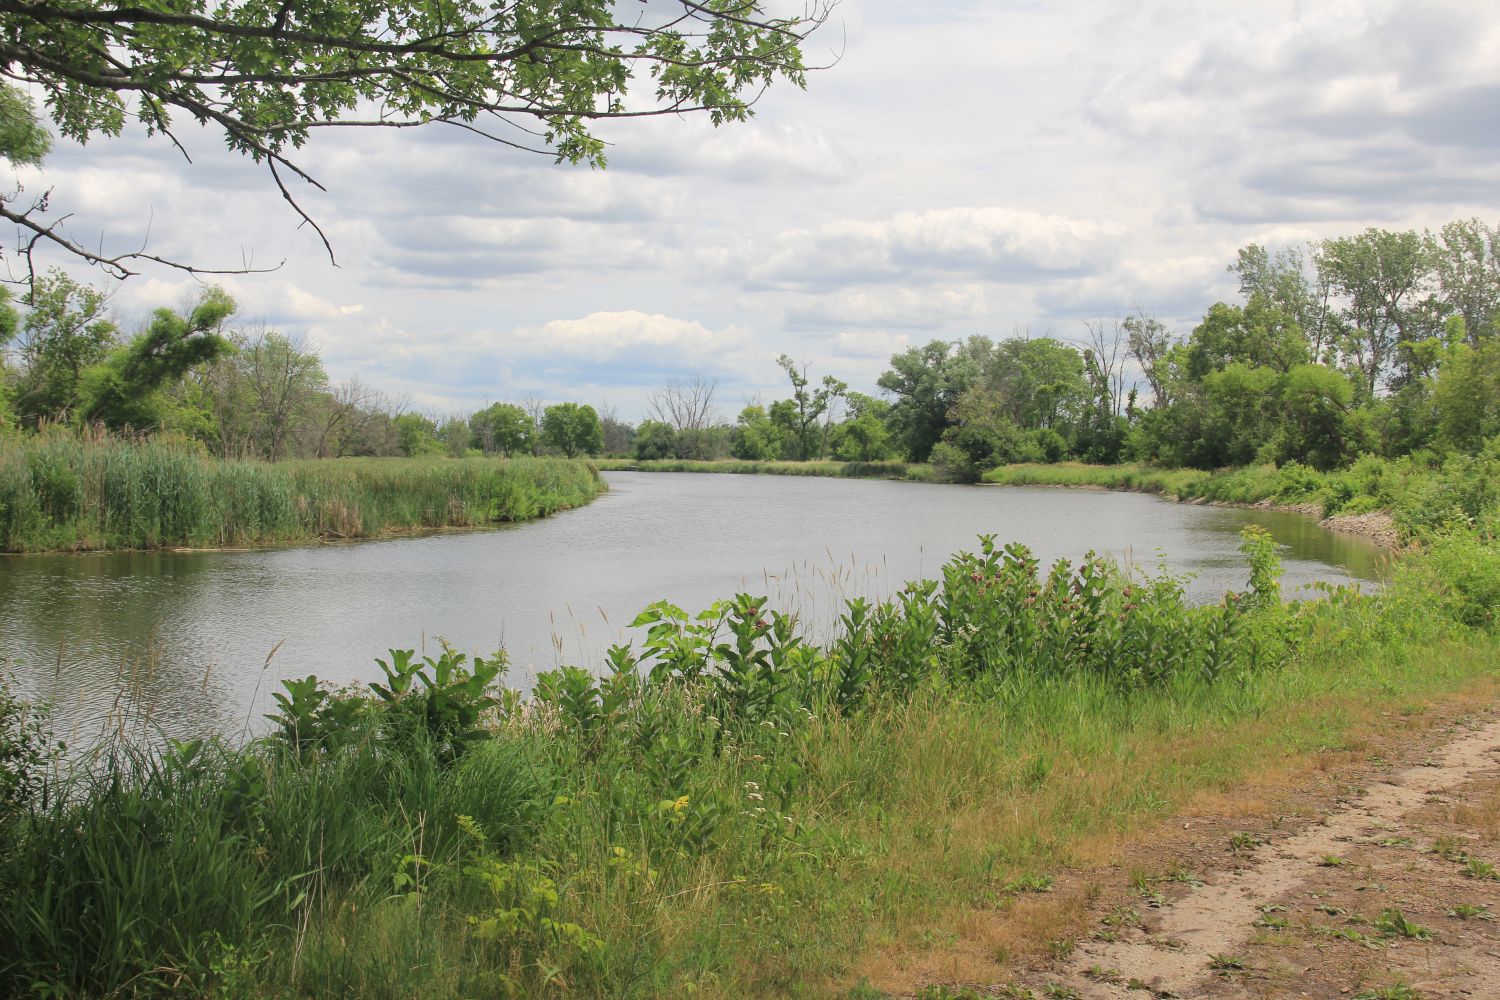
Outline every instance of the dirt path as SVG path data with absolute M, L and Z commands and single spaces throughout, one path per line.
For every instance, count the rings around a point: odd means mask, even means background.
M 1113 895 L 1091 938 L 1079 942 L 1066 957 L 985 992 L 1003 996 L 1102 998 L 1358 997 L 1362 1000 L 1402 1000 L 1448 996 L 1500 998 L 1500 928 L 1489 914 L 1500 916 L 1500 725 L 1490 716 L 1455 729 L 1416 765 L 1370 775 L 1294 831 L 1278 817 L 1264 828 L 1234 831 L 1208 825 L 1203 836 L 1178 848 L 1168 875 L 1146 878 L 1137 875 Z

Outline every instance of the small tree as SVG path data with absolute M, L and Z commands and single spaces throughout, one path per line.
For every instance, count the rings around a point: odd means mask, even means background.
M 602 429 L 596 412 L 592 406 L 573 403 L 562 403 L 548 407 L 543 414 L 542 439 L 544 444 L 561 452 L 571 458 L 581 454 L 596 455 L 602 451 L 603 443 Z
M 781 435 L 762 406 L 751 404 L 742 410 L 731 433 L 731 453 L 736 459 L 758 461 L 772 461 L 780 458 L 782 447 Z
M 495 403 L 472 414 L 469 423 L 476 442 L 486 455 L 501 454 L 507 457 L 516 454 L 529 454 L 533 449 L 534 425 L 532 419 L 522 407 L 507 403 Z
M 234 301 L 218 289 L 209 289 L 187 318 L 166 309 L 157 309 L 147 329 L 128 344 L 114 350 L 104 362 L 85 372 L 81 409 L 85 420 L 100 422 L 113 429 L 132 428 L 139 430 L 153 429 L 161 424 L 162 389 L 179 381 L 194 366 L 210 363 L 233 347 L 230 341 L 220 334 L 223 324 L 235 310 Z
M 798 460 L 808 460 L 822 455 L 822 437 L 818 421 L 847 391 L 847 385 L 831 376 L 824 376 L 821 386 L 813 388 L 807 375 L 807 363 L 799 366 L 786 353 L 778 356 L 777 363 L 790 379 L 793 390 L 792 403 L 795 409 L 795 417 L 793 449 Z
M 22 422 L 34 426 L 44 421 L 65 420 L 77 413 L 82 399 L 84 371 L 102 362 L 117 343 L 118 328 L 108 314 L 108 296 L 104 291 L 80 284 L 58 269 L 38 279 L 23 301 L 28 308 L 18 340 L 21 373 L 16 385 L 15 408 Z
M 637 459 L 643 461 L 661 460 L 676 457 L 676 432 L 669 424 L 653 420 L 645 420 L 637 427 L 634 442 L 634 454 Z

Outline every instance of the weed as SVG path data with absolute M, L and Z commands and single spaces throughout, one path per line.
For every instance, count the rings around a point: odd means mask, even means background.
M 1040 874 L 1024 874 L 1006 881 L 1001 887 L 1001 891 L 1005 893 L 1045 893 L 1051 891 L 1055 881 L 1052 876 Z
M 1500 872 L 1493 863 L 1470 857 L 1466 862 L 1464 874 L 1469 877 L 1484 880 L 1495 880 L 1500 881 Z
M 967 987 L 953 988 L 946 985 L 935 984 L 919 988 L 914 995 L 915 1000 L 981 1000 L 980 994 L 972 988 Z
M 1456 863 L 1463 864 L 1470 859 L 1464 847 L 1464 842 L 1459 838 L 1449 835 L 1443 835 L 1435 839 L 1430 850 L 1445 860 Z
M 1322 867 L 1344 867 L 1350 864 L 1348 860 L 1340 856 L 1334 855 L 1324 855 L 1317 864 Z
M 1230 838 L 1230 850 L 1235 853 L 1251 851 L 1266 843 L 1265 839 L 1252 833 L 1246 832 L 1234 832 Z
M 1400 909 L 1386 908 L 1370 925 L 1384 936 L 1397 936 L 1409 939 L 1425 941 L 1432 939 L 1432 933 L 1428 927 L 1409 921 Z
M 1161 880 L 1185 884 L 1195 888 L 1200 887 L 1205 883 L 1189 868 L 1181 864 L 1175 864 L 1162 876 Z
M 1246 960 L 1236 956 L 1225 954 L 1212 954 L 1207 961 L 1210 969 L 1221 972 L 1243 971 L 1248 968 Z
M 1398 983 L 1386 986 L 1366 988 L 1352 994 L 1351 1000 L 1422 1000 L 1423 995 L 1408 984 Z
M 1490 910 L 1489 904 L 1458 904 L 1446 911 L 1447 915 L 1454 918 L 1464 920 L 1476 919 L 1483 920 L 1491 920 L 1495 919 Z

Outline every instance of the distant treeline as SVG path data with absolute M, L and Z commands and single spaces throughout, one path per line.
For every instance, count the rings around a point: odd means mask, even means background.
M 0 427 L 68 423 L 179 431 L 224 457 L 327 457 L 349 455 L 608 455 L 646 460 L 930 462 L 938 479 L 975 480 L 987 468 L 1021 462 L 1138 462 L 1203 469 L 1294 461 L 1318 470 L 1342 468 L 1363 454 L 1393 457 L 1478 452 L 1500 432 L 1500 230 L 1477 220 L 1451 222 L 1436 233 L 1375 229 L 1276 252 L 1250 244 L 1229 267 L 1239 280 L 1240 302 L 1214 304 L 1185 336 L 1143 311 L 1122 319 L 1090 321 L 1078 343 L 1051 336 L 939 340 L 896 354 L 877 382 L 884 398 L 872 398 L 783 354 L 778 360 L 791 390 L 786 398 L 746 405 L 731 423 L 715 408 L 715 380 L 673 380 L 649 396 L 646 419 L 633 426 L 607 408 L 526 398 L 447 418 L 417 413 L 355 381 L 331 386 L 315 351 L 275 332 L 227 331 L 233 304 L 214 290 L 186 317 L 159 309 L 143 334 L 126 340 L 106 316 L 104 296 L 57 273 L 44 277 L 26 298 L 24 320 L 7 306 L 0 312 L 0 341 L 14 340 L 0 383 Z
M 1202 469 L 1293 461 L 1319 470 L 1344 467 L 1362 454 L 1392 457 L 1479 452 L 1500 430 L 1500 231 L 1477 220 L 1451 222 L 1436 233 L 1377 229 L 1278 252 L 1247 245 L 1229 267 L 1239 278 L 1240 303 L 1215 303 L 1187 336 L 1178 335 L 1144 311 L 1119 320 L 1089 322 L 1080 343 L 1023 334 L 997 342 L 979 335 L 957 342 L 937 340 L 895 355 L 878 383 L 887 399 L 872 399 L 829 376 L 814 384 L 805 367 L 781 358 L 793 389 L 789 398 L 744 408 L 733 425 L 695 419 L 707 408 L 680 405 L 703 395 L 704 383 L 670 385 L 652 402 L 656 415 L 633 430 L 632 454 L 639 459 L 817 459 L 930 461 L 939 478 L 973 480 L 986 468 L 1021 462 L 1141 462 Z

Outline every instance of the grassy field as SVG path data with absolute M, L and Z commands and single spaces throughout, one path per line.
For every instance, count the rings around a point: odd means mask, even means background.
M 714 461 L 607 459 L 597 459 L 595 464 L 602 471 L 686 472 L 777 475 L 930 481 L 930 468 L 924 464 L 894 461 L 886 462 L 798 461 L 745 461 L 730 459 Z
M 317 539 L 374 537 L 391 532 L 458 527 L 531 519 L 590 502 L 606 487 L 589 464 L 558 459 L 338 459 L 268 463 L 213 460 L 186 446 L 160 441 L 92 440 L 57 433 L 42 437 L 0 439 L 0 552 L 126 548 L 240 546 Z
M 1500 551 L 1485 537 L 1455 536 L 1406 561 L 1381 594 L 1335 591 L 1313 604 L 1282 604 L 1270 540 L 1250 534 L 1251 587 L 1215 606 L 1188 608 L 1174 578 L 1129 579 L 1101 562 L 1043 568 L 1016 546 L 954 557 L 939 582 L 914 585 L 887 606 L 852 603 L 829 646 L 810 646 L 792 619 L 743 594 L 698 615 L 658 603 L 637 618 L 633 646 L 615 648 L 603 679 L 567 667 L 541 677 L 530 699 L 494 687 L 504 660 L 390 658 L 386 682 L 362 696 L 293 681 L 283 693 L 277 733 L 243 748 L 206 740 L 155 754 L 111 744 L 71 778 L 21 766 L 0 825 L 0 992 L 61 996 L 190 994 L 224 996 L 878 997 L 860 978 L 889 956 L 975 939 L 999 974 L 1013 954 L 983 941 L 984 916 L 1040 889 L 1089 842 L 1157 819 L 1203 789 L 1228 788 L 1266 762 L 1336 744 L 1392 712 L 1496 674 Z

